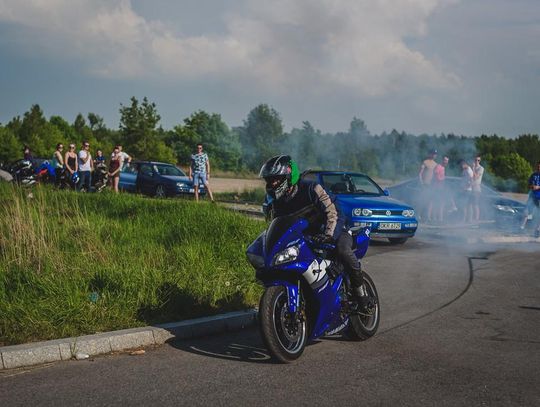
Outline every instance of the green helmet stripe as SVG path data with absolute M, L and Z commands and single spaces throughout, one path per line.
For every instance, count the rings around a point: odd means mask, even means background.
M 294 185 L 299 181 L 300 175 L 298 168 L 298 167 L 295 161 L 291 160 L 289 164 L 290 164 L 291 170 L 290 179 L 291 185 Z

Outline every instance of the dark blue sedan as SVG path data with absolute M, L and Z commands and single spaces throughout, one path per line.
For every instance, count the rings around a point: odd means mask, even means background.
M 162 197 L 182 195 L 194 195 L 194 188 L 192 180 L 181 170 L 174 165 L 165 163 L 149 161 L 139 161 L 124 167 L 120 173 L 119 188 L 124 191 L 137 192 L 147 195 L 158 197 Z M 206 193 L 203 185 L 199 185 L 199 193 L 203 195 Z

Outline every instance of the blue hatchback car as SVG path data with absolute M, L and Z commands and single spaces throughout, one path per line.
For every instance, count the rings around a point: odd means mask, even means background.
M 182 195 L 194 195 L 194 188 L 192 180 L 181 170 L 172 164 L 149 161 L 140 161 L 124 167 L 120 173 L 119 188 L 126 191 L 133 192 L 139 192 L 143 194 L 158 197 L 162 197 Z M 199 185 L 199 193 L 203 195 L 207 194 L 203 185 Z
M 418 225 L 414 209 L 409 205 L 389 197 L 389 192 L 383 189 L 368 176 L 360 173 L 341 171 L 308 171 L 302 174 L 302 179 L 316 182 L 322 185 L 325 189 L 338 203 L 341 210 L 346 218 L 347 226 L 354 230 L 367 226 L 371 228 L 371 237 L 386 238 L 393 244 L 402 244 L 415 235 Z M 268 212 L 272 206 L 268 201 L 263 207 L 264 212 Z

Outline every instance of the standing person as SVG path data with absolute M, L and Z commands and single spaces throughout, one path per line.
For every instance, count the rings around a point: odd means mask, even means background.
M 117 148 L 119 152 L 120 166 L 120 170 L 122 170 L 125 166 L 129 166 L 131 162 L 132 158 L 130 155 L 123 151 L 123 147 L 120 144 L 115 146 L 115 151 Z M 112 154 L 111 155 L 111 159 L 114 152 L 114 150 Z
M 23 158 L 24 160 L 33 161 L 33 156 L 30 147 L 27 145 L 25 145 L 23 149 Z
M 433 198 L 433 193 L 432 186 L 433 176 L 434 170 L 437 164 L 435 160 L 438 151 L 434 149 L 430 151 L 430 152 L 427 158 L 422 162 L 421 167 L 419 173 L 419 177 L 420 183 L 422 187 L 422 196 L 421 198 L 424 202 L 424 208 L 421 209 L 424 213 L 427 211 L 426 217 L 427 222 L 432 222 Z
M 191 155 L 191 163 L 189 171 L 189 178 L 193 181 L 195 197 L 196 201 L 200 200 L 199 199 L 199 185 L 202 183 L 205 187 L 213 203 L 213 196 L 211 190 L 209 186 L 210 168 L 210 163 L 207 154 L 203 152 L 203 146 L 200 142 L 197 145 L 197 153 Z
M 450 159 L 446 156 L 444 156 L 442 162 L 435 167 L 432 181 L 433 187 L 435 210 L 435 220 L 442 223 L 444 219 L 444 210 L 446 206 L 446 201 L 448 200 L 446 188 L 445 183 L 445 169 L 448 165 Z
M 484 172 L 484 167 L 480 165 L 481 158 L 478 154 L 474 160 L 473 169 L 472 167 L 473 174 L 472 185 L 472 191 L 473 205 L 474 213 L 473 218 L 475 222 L 480 222 L 480 211 L 481 189 L 481 185 L 482 179 Z
M 65 174 L 69 177 L 69 181 L 71 184 L 72 188 L 76 188 L 76 184 L 73 180 L 74 174 L 78 174 L 78 162 L 77 155 L 75 152 L 76 145 L 72 143 L 69 146 L 69 150 L 65 154 L 64 159 L 65 167 L 66 165 L 67 174 Z
M 467 222 L 472 223 L 473 208 L 472 204 L 473 200 L 472 195 L 472 191 L 473 171 L 469 165 L 465 160 L 461 160 L 460 163 L 462 169 L 461 180 L 461 188 L 462 194 L 461 199 L 463 206 L 463 223 Z
M 539 161 L 535 172 L 530 175 L 528 182 L 529 188 L 531 192 L 532 196 L 533 204 L 533 221 L 534 229 L 533 236 L 536 238 L 540 237 L 540 161 Z
M 59 187 L 61 178 L 64 170 L 64 159 L 62 155 L 63 149 L 64 147 L 62 143 L 58 143 L 56 146 L 56 149 L 52 156 L 51 163 L 55 171 L 55 186 Z
M 117 145 L 114 149 L 111 158 L 109 166 L 109 170 L 108 174 L 111 181 L 111 185 L 115 193 L 119 193 L 119 180 L 122 161 L 121 157 L 121 153 Z
M 78 188 L 81 190 L 84 188 L 86 192 L 90 191 L 93 166 L 93 162 L 92 157 L 89 150 L 90 146 L 89 141 L 84 141 L 82 145 L 82 149 L 80 150 L 78 155 L 79 161 L 79 173 L 80 179 Z

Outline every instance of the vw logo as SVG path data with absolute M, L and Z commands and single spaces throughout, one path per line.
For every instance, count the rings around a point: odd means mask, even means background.
M 389 210 L 386 211 L 386 216 L 390 216 L 391 215 L 391 211 Z

